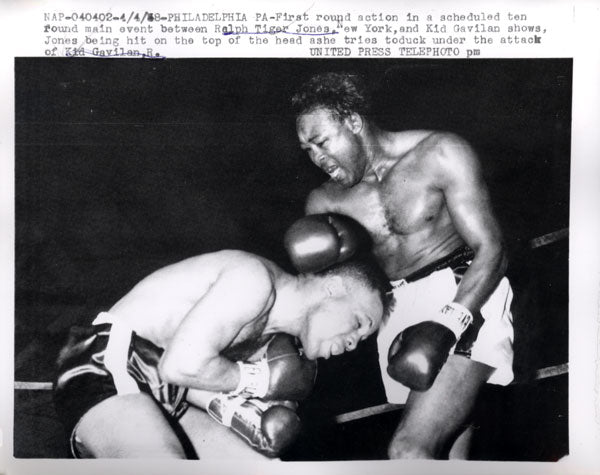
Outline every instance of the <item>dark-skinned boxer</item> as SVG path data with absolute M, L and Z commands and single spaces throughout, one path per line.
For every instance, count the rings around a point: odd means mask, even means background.
M 507 384 L 512 380 L 513 340 L 511 306 L 512 290 L 505 276 L 506 260 L 500 228 L 494 215 L 478 156 L 467 141 L 453 133 L 431 130 L 385 130 L 378 125 L 365 83 L 357 74 L 333 72 L 315 75 L 299 88 L 292 101 L 296 116 L 296 129 L 300 145 L 313 163 L 329 175 L 329 180 L 310 192 L 306 204 L 306 215 L 337 213 L 351 217 L 365 227 L 373 243 L 372 252 L 394 286 L 395 308 L 378 333 L 377 339 L 382 377 L 389 402 L 406 404 L 402 419 L 388 446 L 390 458 L 445 458 L 452 446 L 451 457 L 468 457 L 464 437 L 457 438 L 466 428 L 479 391 L 485 383 Z
M 73 328 L 67 344 L 59 356 L 55 393 L 55 405 L 69 435 L 74 456 L 111 458 L 130 457 L 160 457 L 185 458 L 187 454 L 173 426 L 190 403 L 208 412 L 203 424 L 224 424 L 232 429 L 224 432 L 222 444 L 231 443 L 227 437 L 241 438 L 254 449 L 269 457 L 276 457 L 295 439 L 300 423 L 294 411 L 296 403 L 310 392 L 314 379 L 314 359 L 353 350 L 358 342 L 379 328 L 387 306 L 385 277 L 377 267 L 365 262 L 353 261 L 329 268 L 318 274 L 291 275 L 269 260 L 241 251 L 228 250 L 194 257 L 158 270 L 143 280 L 106 312 L 101 312 L 90 326 Z

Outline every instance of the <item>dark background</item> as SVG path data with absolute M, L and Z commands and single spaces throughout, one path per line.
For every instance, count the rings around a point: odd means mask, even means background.
M 564 59 L 480 60 L 362 60 L 202 59 L 169 60 L 17 58 L 15 62 L 16 110 L 16 174 L 15 379 L 19 381 L 51 381 L 56 356 L 70 325 L 91 321 L 99 311 L 107 309 L 143 277 L 162 266 L 193 255 L 226 248 L 238 248 L 264 255 L 290 269 L 281 244 L 284 230 L 301 215 L 307 193 L 328 178 L 312 165 L 298 145 L 288 100 L 294 89 L 314 72 L 334 70 L 360 71 L 373 86 L 378 122 L 390 130 L 422 128 L 454 131 L 467 138 L 478 151 L 511 258 L 509 273 L 515 289 L 515 371 L 522 384 L 508 388 L 486 388 L 479 410 L 479 457 L 502 460 L 555 460 L 567 452 L 567 376 L 529 383 L 534 369 L 567 362 L 568 241 L 561 241 L 532 251 L 527 244 L 534 237 L 568 227 L 572 61 Z M 392 415 L 339 426 L 327 425 L 332 415 L 383 402 L 373 338 L 354 353 L 321 363 L 316 391 L 302 410 L 309 422 L 306 437 L 290 452 L 293 459 L 377 458 L 395 422 Z M 47 392 L 21 391 L 15 392 L 15 455 L 23 457 L 64 457 L 64 445 Z M 527 451 L 523 445 L 531 443 L 532 431 L 539 431 L 539 442 Z

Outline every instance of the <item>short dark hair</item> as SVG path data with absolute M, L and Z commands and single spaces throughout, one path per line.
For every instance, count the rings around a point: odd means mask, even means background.
M 310 112 L 319 107 L 328 108 L 336 119 L 342 120 L 355 113 L 365 116 L 370 113 L 371 105 L 371 98 L 362 78 L 358 74 L 339 72 L 328 72 L 313 76 L 299 88 L 292 98 L 292 106 L 296 116 Z
M 337 275 L 343 278 L 351 278 L 356 280 L 371 289 L 377 291 L 383 305 L 383 321 L 386 321 L 393 308 L 394 300 L 392 289 L 389 279 L 383 270 L 370 254 L 361 254 L 341 263 L 336 264 L 325 269 L 316 274 L 325 277 L 333 275 Z

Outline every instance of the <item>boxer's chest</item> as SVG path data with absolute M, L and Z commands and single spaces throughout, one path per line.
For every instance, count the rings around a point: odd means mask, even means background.
M 442 193 L 431 186 L 429 179 L 417 170 L 405 166 L 391 169 L 382 181 L 375 181 L 363 182 L 347 190 L 337 198 L 336 211 L 349 215 L 364 225 L 376 241 L 385 240 L 398 235 L 409 235 L 418 232 L 431 225 L 437 218 L 444 204 Z

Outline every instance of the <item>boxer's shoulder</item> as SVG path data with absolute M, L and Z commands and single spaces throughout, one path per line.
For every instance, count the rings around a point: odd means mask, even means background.
M 241 250 L 227 249 L 190 258 L 175 265 L 178 266 L 182 274 L 205 276 L 209 277 L 212 276 L 214 281 L 220 277 L 224 277 L 232 279 L 253 277 L 257 284 L 263 284 L 271 281 L 272 268 L 274 265 L 271 261 L 255 254 Z
M 249 253 L 242 253 L 227 263 L 221 270 L 215 282 L 220 282 L 235 291 L 238 301 L 254 309 L 257 313 L 262 315 L 273 303 L 275 288 L 275 283 L 280 272 L 275 264 L 268 260 Z
M 343 193 L 346 189 L 339 184 L 333 180 L 328 180 L 310 192 L 308 199 L 318 201 L 325 201 L 330 200 L 334 198 Z
M 422 161 L 424 166 L 436 167 L 453 166 L 458 162 L 469 162 L 475 158 L 475 153 L 469 142 L 460 136 L 454 133 L 437 131 L 430 134 L 417 144 L 414 149 L 416 153 Z
M 464 174 L 477 167 L 477 158 L 470 144 L 463 138 L 453 133 L 438 131 L 411 131 L 408 136 L 400 140 L 394 152 L 395 161 L 389 166 L 385 179 L 386 186 L 400 186 L 405 189 L 407 183 L 431 183 L 434 187 L 456 173 Z
M 347 206 L 355 204 L 355 201 L 365 194 L 368 185 L 362 182 L 352 187 L 344 187 L 332 180 L 330 180 L 311 191 L 307 199 L 306 210 L 306 214 L 314 214 L 328 212 L 336 212 L 344 214 L 348 214 Z
M 394 157 L 400 161 L 415 156 L 419 157 L 420 159 L 437 154 L 449 153 L 458 150 L 470 148 L 469 143 L 462 137 L 452 132 L 429 130 L 409 130 L 411 131 L 391 132 L 388 141 L 389 144 L 386 151 L 389 156 Z

